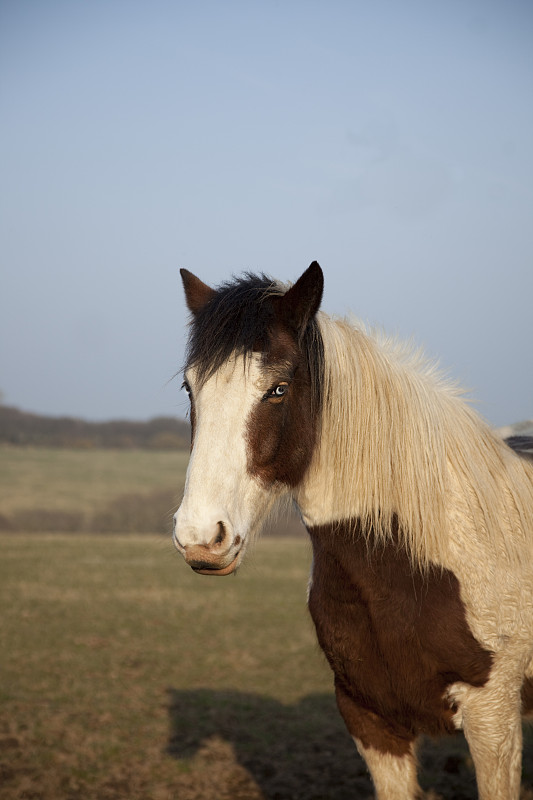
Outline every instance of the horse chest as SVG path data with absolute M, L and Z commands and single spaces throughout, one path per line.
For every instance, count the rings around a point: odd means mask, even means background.
M 334 672 L 336 684 L 357 703 L 385 720 L 392 719 L 407 730 L 414 732 L 439 733 L 453 729 L 452 717 L 454 712 L 445 699 L 446 687 L 460 680 L 480 687 L 488 678 L 493 657 L 475 639 L 468 627 L 456 577 L 446 570 L 431 569 L 424 573 L 414 568 L 402 549 L 392 544 L 372 550 L 362 535 L 353 534 L 354 524 L 348 522 L 344 525 L 322 526 L 309 530 L 313 546 L 313 571 L 309 599 L 309 609 L 316 628 L 318 640 Z

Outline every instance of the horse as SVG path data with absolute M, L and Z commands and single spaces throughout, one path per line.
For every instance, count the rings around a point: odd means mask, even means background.
M 506 444 L 470 406 L 459 389 L 417 350 L 355 321 L 333 318 L 320 310 L 324 280 L 320 266 L 314 261 L 295 283 L 284 285 L 262 274 L 247 273 L 214 289 L 187 270 L 180 270 L 191 320 L 183 385 L 190 399 L 191 449 L 183 500 L 174 518 L 173 542 L 189 566 L 200 575 L 225 576 L 235 572 L 274 503 L 288 497 L 295 505 L 311 539 L 313 556 L 307 603 L 323 651 L 332 669 L 338 709 L 370 772 L 378 800 L 412 800 L 422 796 L 417 779 L 416 746 L 420 737 L 464 731 L 473 761 L 480 800 L 515 800 L 519 797 L 522 753 L 522 714 L 533 713 L 533 462 L 527 457 L 532 445 L 519 439 Z

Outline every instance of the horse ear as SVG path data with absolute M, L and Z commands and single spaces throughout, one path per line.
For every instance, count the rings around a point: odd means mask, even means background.
M 284 322 L 299 336 L 304 332 L 308 324 L 314 317 L 318 311 L 321 303 L 324 285 L 324 279 L 322 269 L 315 260 L 289 290 L 279 300 L 279 310 Z
M 181 276 L 185 293 L 186 301 L 189 310 L 195 315 L 214 297 L 215 291 L 203 282 L 191 272 L 185 269 L 180 269 Z

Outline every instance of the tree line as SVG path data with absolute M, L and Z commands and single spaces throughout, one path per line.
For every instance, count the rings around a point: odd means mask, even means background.
M 174 417 L 157 417 L 145 422 L 122 420 L 117 420 L 102 422 L 92 422 L 72 417 L 51 417 L 23 411 L 14 407 L 0 405 L 0 443 L 23 446 L 33 446 L 75 448 L 130 448 L 153 449 L 188 449 L 190 442 L 190 427 L 188 422 Z

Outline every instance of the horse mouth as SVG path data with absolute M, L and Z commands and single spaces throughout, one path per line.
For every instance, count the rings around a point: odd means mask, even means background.
M 201 575 L 220 576 L 225 576 L 233 573 L 236 569 L 241 559 L 241 552 L 239 551 L 233 561 L 225 567 L 219 568 L 209 567 L 208 565 L 196 566 L 191 566 L 194 572 Z

